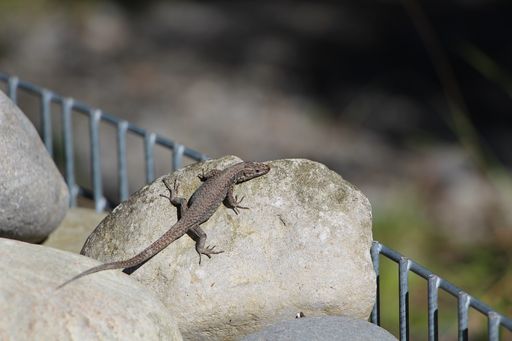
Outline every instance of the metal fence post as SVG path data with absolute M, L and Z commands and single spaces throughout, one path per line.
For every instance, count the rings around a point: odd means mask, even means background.
M 438 293 L 439 277 L 433 274 L 430 274 L 428 280 L 428 341 L 438 341 Z
M 71 98 L 66 98 L 63 102 L 62 111 L 62 115 L 64 154 L 66 176 L 66 180 L 70 193 L 70 207 L 76 207 L 76 199 L 78 191 L 76 187 L 74 162 L 74 149 L 73 134 L 72 125 L 71 112 L 73 105 L 74 100 Z
M 468 341 L 468 310 L 470 302 L 469 296 L 466 292 L 460 291 L 458 297 L 458 341 Z
M 146 183 L 152 182 L 155 178 L 154 155 L 154 146 L 156 138 L 156 133 L 150 133 L 146 132 L 144 136 L 145 153 L 146 161 Z
M 42 139 L 49 154 L 53 159 L 53 139 L 51 117 L 51 107 L 52 93 L 46 89 L 42 91 L 41 102 L 42 126 Z
M 182 167 L 181 162 L 185 148 L 185 146 L 179 143 L 175 142 L 174 144 L 173 151 L 173 169 L 174 171 Z
M 372 323 L 380 326 L 380 264 L 379 260 L 381 245 L 378 241 L 373 241 L 371 249 L 371 256 L 376 277 L 376 298 L 375 302 L 374 307 L 371 314 L 371 321 Z
M 8 78 L 8 95 L 12 102 L 17 105 L 17 90 L 19 82 L 19 78 L 16 76 L 12 76 Z
M 95 206 L 96 211 L 100 212 L 104 210 L 106 205 L 106 200 L 103 196 L 102 178 L 101 167 L 100 153 L 99 142 L 99 125 L 101 117 L 101 111 L 98 109 L 94 109 L 89 112 L 90 130 L 91 156 L 91 170 L 92 174 L 93 194 Z
M 499 341 L 499 335 L 500 317 L 496 312 L 492 311 L 488 313 L 488 337 L 489 341 Z
M 119 198 L 120 202 L 127 200 L 129 195 L 128 178 L 127 172 L 126 149 L 126 133 L 128 129 L 128 122 L 123 120 L 117 123 L 117 134 L 118 156 L 118 164 L 119 186 Z
M 409 277 L 409 270 L 410 260 L 405 257 L 401 257 L 399 263 L 399 313 L 400 319 L 399 323 L 400 327 L 400 341 L 409 341 Z

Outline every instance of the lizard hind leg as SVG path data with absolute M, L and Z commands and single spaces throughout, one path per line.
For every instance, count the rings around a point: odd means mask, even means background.
M 214 251 L 212 250 L 216 247 L 215 246 L 211 247 L 207 246 L 205 248 L 205 246 L 207 235 L 199 226 L 200 225 L 193 225 L 195 226 L 191 227 L 191 231 L 197 236 L 196 243 L 196 247 L 195 245 L 196 250 L 199 255 L 199 264 L 201 264 L 201 255 L 206 255 L 210 259 L 212 254 L 219 254 L 225 252 L 223 251 Z

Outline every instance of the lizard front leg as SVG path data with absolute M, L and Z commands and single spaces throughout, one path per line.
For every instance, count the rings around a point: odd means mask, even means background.
M 201 255 L 205 255 L 209 258 L 211 258 L 210 254 L 217 254 L 225 252 L 223 251 L 214 251 L 212 250 L 216 247 L 214 246 L 210 248 L 209 246 L 205 247 L 205 246 L 207 235 L 199 226 L 200 225 L 195 224 L 189 229 L 197 236 L 195 248 L 199 255 L 199 264 L 201 264 Z
M 248 207 L 244 207 L 239 205 L 241 203 L 245 196 L 243 196 L 239 201 L 237 196 L 233 197 L 233 189 L 234 185 L 231 185 L 228 189 L 226 197 L 224 200 L 224 205 L 229 208 L 232 209 L 238 216 L 238 209 L 249 209 Z
M 205 174 L 204 171 L 204 169 L 202 169 L 202 173 L 197 175 L 198 177 L 201 181 L 205 181 L 209 179 L 222 172 L 221 170 L 216 169 L 212 170 Z
M 170 200 L 171 204 L 178 208 L 179 205 L 180 210 L 178 213 L 178 220 L 180 220 L 184 215 L 188 208 L 188 204 L 186 199 L 177 196 L 177 193 L 179 186 L 177 183 L 177 179 L 175 179 L 173 188 L 171 188 L 164 178 L 163 180 L 162 180 L 168 190 L 169 190 L 170 194 L 171 195 L 167 196 L 161 194 L 159 195 Z

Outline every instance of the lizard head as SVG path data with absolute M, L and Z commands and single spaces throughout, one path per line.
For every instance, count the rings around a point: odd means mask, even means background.
M 270 166 L 267 165 L 260 162 L 251 161 L 249 162 L 245 162 L 242 164 L 242 168 L 237 174 L 235 182 L 238 183 L 242 182 L 264 175 L 270 171 Z

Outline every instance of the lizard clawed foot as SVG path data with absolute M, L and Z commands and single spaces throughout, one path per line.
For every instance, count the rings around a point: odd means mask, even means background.
M 211 247 L 211 249 L 209 246 L 202 248 L 196 248 L 197 253 L 198 251 L 199 257 L 199 264 L 201 264 L 201 255 L 205 255 L 209 258 L 211 258 L 210 254 L 219 254 L 225 252 L 223 251 L 213 251 L 213 250 L 216 246 Z
M 169 190 L 170 194 L 169 196 L 166 196 L 162 194 L 160 194 L 160 196 L 168 199 L 171 201 L 177 196 L 177 193 L 179 186 L 178 182 L 177 184 L 177 179 L 175 179 L 174 184 L 174 188 L 171 188 L 164 178 L 163 180 L 162 180 L 168 190 Z
M 237 196 L 235 196 L 235 200 L 234 205 L 235 206 L 231 207 L 236 214 L 238 215 L 238 209 L 249 209 L 248 207 L 244 207 L 239 205 L 245 197 L 244 195 L 239 201 Z
M 202 169 L 202 173 L 197 175 L 197 176 L 201 181 L 205 180 L 205 176 L 204 169 Z

